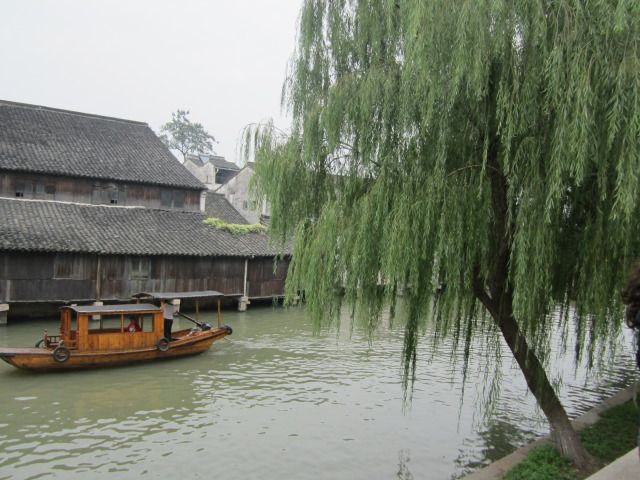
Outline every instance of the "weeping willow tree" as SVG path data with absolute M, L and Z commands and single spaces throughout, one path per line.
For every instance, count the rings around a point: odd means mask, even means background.
M 575 313 L 579 352 L 597 365 L 604 344 L 620 332 L 620 308 L 616 293 L 639 245 L 640 99 L 640 3 L 635 0 L 459 0 L 305 0 L 300 16 L 299 41 L 282 96 L 294 119 L 290 135 L 283 136 L 269 124 L 253 130 L 247 140 L 255 151 L 258 192 L 272 204 L 271 231 L 283 239 L 294 237 L 294 253 L 287 281 L 288 295 L 305 290 L 309 310 L 319 326 L 335 320 L 342 301 L 373 331 L 379 323 L 383 306 L 395 307 L 398 291 L 403 294 L 405 376 L 413 377 L 422 324 L 430 320 L 441 337 L 475 332 L 479 321 L 492 322 L 505 340 L 549 424 L 558 449 L 581 467 L 590 462 L 545 371 L 549 355 L 550 310 L 560 304 L 573 313 L 560 319 L 566 326 Z

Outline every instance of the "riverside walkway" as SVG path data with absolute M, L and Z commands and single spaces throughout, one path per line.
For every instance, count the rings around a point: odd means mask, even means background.
M 625 455 L 608 465 L 603 469 L 588 477 L 587 480 L 636 480 L 640 479 L 640 460 L 638 448 L 635 448 Z

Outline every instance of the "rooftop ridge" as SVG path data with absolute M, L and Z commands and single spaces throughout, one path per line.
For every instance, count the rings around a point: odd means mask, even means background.
M 40 105 L 4 100 L 0 99 L 0 106 L 8 106 L 27 109 L 53 112 L 83 117 L 126 123 L 144 126 L 148 126 L 149 125 L 145 122 L 101 115 L 75 111 Z

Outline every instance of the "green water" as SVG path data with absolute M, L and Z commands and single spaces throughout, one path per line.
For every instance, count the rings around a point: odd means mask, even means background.
M 115 369 L 57 374 L 30 374 L 0 364 L 0 479 L 55 478 L 73 479 L 102 478 L 305 479 L 450 479 L 506 454 L 517 446 L 546 431 L 546 426 L 527 390 L 522 376 L 505 351 L 502 365 L 475 352 L 464 392 L 459 363 L 446 342 L 435 351 L 422 342 L 412 406 L 403 411 L 403 392 L 400 380 L 401 329 L 382 328 L 372 343 L 357 331 L 350 336 L 347 328 L 314 336 L 303 310 L 262 307 L 243 313 L 224 311 L 224 321 L 235 329 L 230 339 L 217 342 L 207 353 L 190 358 Z M 560 393 L 572 415 L 582 412 L 635 378 L 630 350 L 623 347 L 600 379 L 585 380 L 583 371 L 559 355 L 553 370 L 565 378 Z M 31 346 L 45 328 L 55 331 L 56 321 L 15 324 L 0 328 L 0 346 Z M 483 393 L 484 375 L 499 369 L 503 377 L 501 394 L 493 414 L 485 418 L 476 406 Z M 184 320 L 173 328 L 186 328 L 190 324 Z

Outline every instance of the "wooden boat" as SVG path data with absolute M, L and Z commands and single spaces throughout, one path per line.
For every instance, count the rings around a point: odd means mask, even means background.
M 36 343 L 36 348 L 0 348 L 0 358 L 18 368 L 35 371 L 54 371 L 106 367 L 187 356 L 204 352 L 215 342 L 232 333 L 231 327 L 221 324 L 220 303 L 221 293 L 214 291 L 184 293 L 170 292 L 145 292 L 135 296 L 137 303 L 101 306 L 66 306 L 61 308 L 59 335 L 48 335 L 46 329 L 42 339 Z M 194 323 L 194 328 L 172 332 L 171 339 L 165 338 L 163 311 L 165 305 L 175 299 L 195 299 L 196 319 L 180 313 L 175 313 Z M 199 299 L 217 299 L 217 328 L 199 321 Z M 143 301 L 159 301 L 159 306 L 151 303 L 139 303 Z

